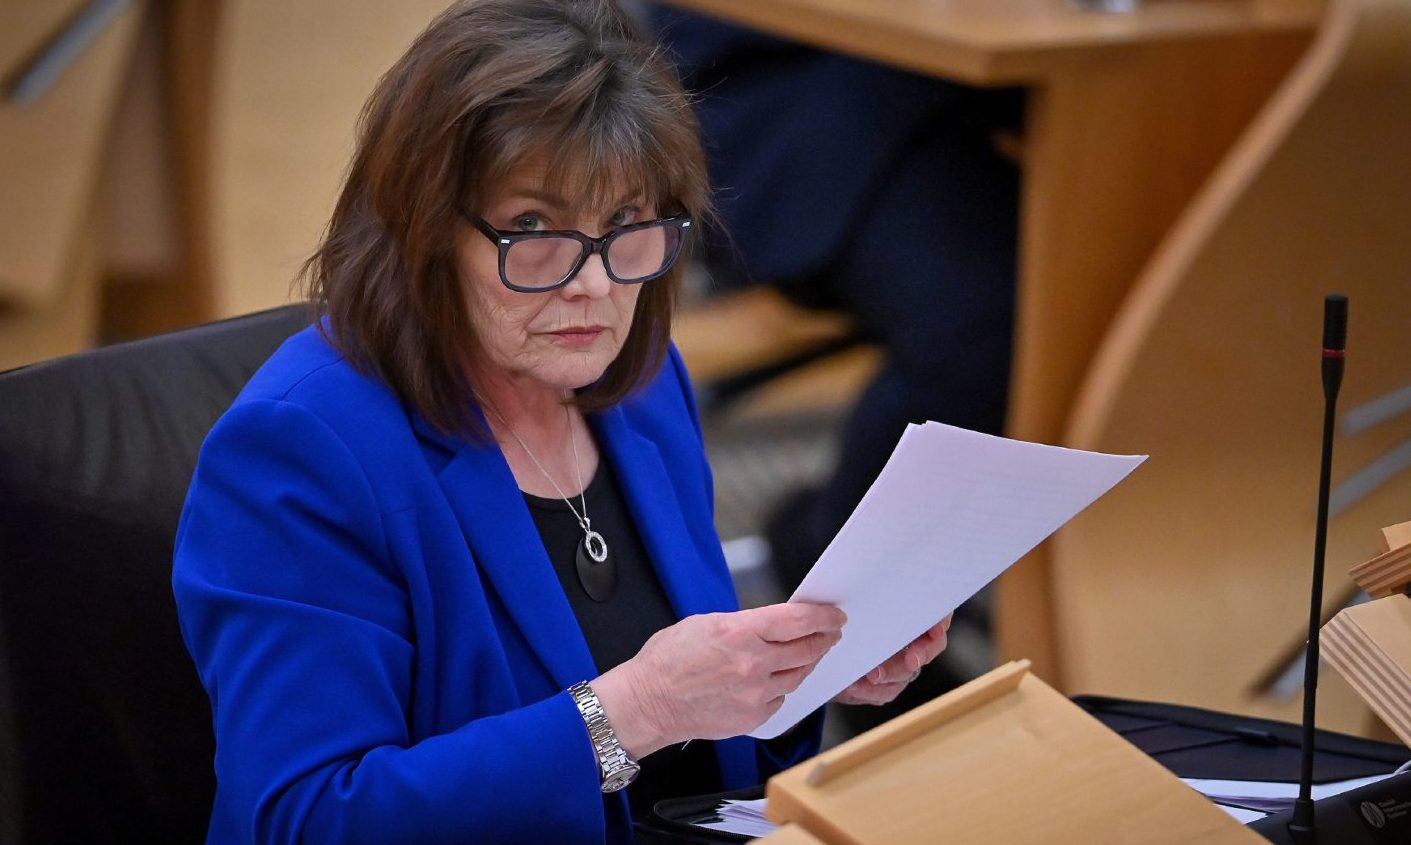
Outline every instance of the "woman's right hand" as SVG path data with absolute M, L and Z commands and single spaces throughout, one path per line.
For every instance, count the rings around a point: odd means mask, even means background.
M 636 760 L 666 745 L 693 739 L 720 739 L 747 733 L 766 721 L 781 706 L 785 695 L 796 689 L 839 638 L 847 616 L 834 606 L 788 603 L 735 612 L 691 616 L 654 634 L 634 657 L 591 682 L 621 745 Z

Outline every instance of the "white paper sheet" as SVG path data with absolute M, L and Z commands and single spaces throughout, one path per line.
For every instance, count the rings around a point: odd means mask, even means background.
M 1241 807 L 1236 807 L 1214 802 L 1215 806 L 1240 823 L 1246 825 L 1252 822 L 1267 817 L 1268 813 L 1255 810 L 1251 810 Z
M 759 739 L 777 736 L 927 630 L 1132 471 L 1146 456 L 1114 456 L 1010 440 L 931 422 L 908 426 L 882 473 L 789 601 L 836 604 L 849 615 L 842 638 L 774 715 L 750 735 Z
M 1218 803 L 1258 811 L 1265 814 L 1285 811 L 1292 808 L 1299 793 L 1299 783 L 1209 779 L 1181 778 L 1185 783 Z M 1384 774 L 1329 783 L 1312 785 L 1311 796 L 1315 801 L 1377 782 L 1391 775 Z

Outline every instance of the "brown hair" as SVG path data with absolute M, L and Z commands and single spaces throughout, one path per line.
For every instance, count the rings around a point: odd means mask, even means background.
M 455 246 L 464 211 L 478 211 L 490 191 L 515 167 L 536 156 L 544 159 L 549 187 L 573 188 L 597 204 L 625 182 L 641 188 L 661 213 L 688 213 L 700 220 L 710 214 L 705 165 L 689 103 L 671 66 L 610 0 L 464 0 L 441 14 L 382 78 L 362 112 L 358 145 L 327 232 L 300 275 L 311 301 L 328 322 L 327 337 L 354 365 L 379 376 L 431 423 L 446 433 L 482 434 L 468 410 L 473 391 L 467 362 L 479 352 L 455 266 Z M 655 374 L 665 356 L 681 262 L 668 275 L 644 285 L 625 346 L 597 384 L 580 392 L 575 402 L 588 411 L 615 404 Z

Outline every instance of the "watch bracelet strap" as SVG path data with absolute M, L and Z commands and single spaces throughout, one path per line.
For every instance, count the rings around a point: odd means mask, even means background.
M 568 690 L 583 719 L 598 760 L 601 778 L 606 779 L 608 775 L 624 768 L 638 765 L 620 745 L 598 697 L 587 682 L 583 681 L 573 685 Z

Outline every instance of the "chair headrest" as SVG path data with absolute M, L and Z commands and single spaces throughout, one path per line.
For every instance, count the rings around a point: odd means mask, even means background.
M 0 779 L 0 839 L 7 841 L 197 841 L 204 836 L 214 788 L 210 710 L 180 636 L 169 580 L 175 529 L 202 440 L 256 369 L 284 339 L 310 322 L 306 307 L 293 306 L 109 347 L 0 374 L 0 770 L 17 776 Z

